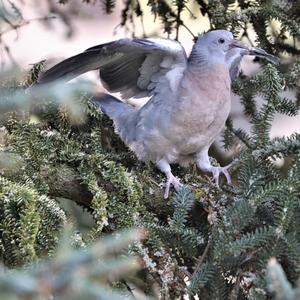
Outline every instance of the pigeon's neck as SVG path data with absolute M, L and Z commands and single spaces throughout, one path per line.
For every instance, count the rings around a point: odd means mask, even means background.
M 212 66 L 226 64 L 225 62 L 225 58 L 221 55 L 216 55 L 213 53 L 208 53 L 210 52 L 206 49 L 199 49 L 199 47 L 194 46 L 190 55 L 188 59 L 188 66 L 194 69 L 198 69 L 200 73 L 205 73 L 205 71 L 210 69 Z

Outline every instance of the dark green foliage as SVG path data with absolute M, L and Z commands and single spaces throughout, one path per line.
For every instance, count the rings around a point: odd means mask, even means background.
M 7 266 L 12 267 L 19 266 L 30 263 L 38 257 L 48 254 L 57 247 L 60 231 L 65 224 L 66 219 L 65 214 L 59 207 L 55 201 L 45 196 L 40 196 L 34 188 L 32 183 L 29 181 L 22 183 L 14 183 L 2 177 L 0 179 L 0 197 L 1 203 L 0 216 L 1 220 L 0 227 L 0 234 L 1 244 L 0 253 L 1 261 Z
M 189 292 L 195 294 L 201 291 L 201 289 L 205 287 L 205 286 L 209 280 L 213 280 L 217 268 L 212 265 L 207 263 L 204 263 L 201 268 L 201 269 L 196 270 L 194 273 L 189 286 Z
M 245 145 L 246 147 L 250 148 L 254 147 L 251 143 L 249 135 L 243 130 L 241 129 L 235 129 L 233 126 L 232 119 L 229 117 L 226 122 L 226 127 L 223 134 L 223 141 L 225 150 L 229 150 L 233 145 L 237 143 L 241 143 Z
M 27 77 L 24 83 L 25 87 L 29 87 L 30 86 L 37 81 L 39 74 L 44 70 L 45 66 L 46 59 L 41 61 L 33 65 L 32 68 L 27 76 Z
M 174 248 L 175 252 L 180 251 L 183 255 L 187 255 L 187 258 L 197 253 L 197 249 L 199 246 L 204 244 L 204 240 L 200 232 L 196 229 L 187 225 L 187 221 L 189 216 L 190 211 L 193 207 L 194 204 L 192 192 L 189 188 L 183 188 L 175 194 L 174 201 L 174 211 L 173 216 L 168 219 L 166 224 L 160 224 L 152 223 L 146 224 L 150 231 L 150 233 L 162 238 L 169 247 Z

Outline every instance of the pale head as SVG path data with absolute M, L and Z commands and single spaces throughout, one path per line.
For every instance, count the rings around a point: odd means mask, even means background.
M 246 45 L 239 41 L 235 40 L 231 32 L 224 30 L 216 30 L 205 33 L 204 35 L 200 36 L 193 49 L 192 55 L 210 64 L 216 64 L 220 63 L 230 66 L 233 57 L 242 56 L 249 52 L 249 46 Z

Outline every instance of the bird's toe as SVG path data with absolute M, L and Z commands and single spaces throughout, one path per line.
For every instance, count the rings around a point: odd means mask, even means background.
M 169 196 L 170 187 L 172 186 L 177 190 L 184 185 L 172 174 L 170 174 L 167 179 L 165 186 L 164 199 L 167 199 Z
M 231 184 L 231 177 L 228 171 L 228 170 L 231 166 L 231 164 L 228 165 L 223 167 L 212 167 L 211 171 L 213 176 L 213 179 L 217 187 L 219 186 L 219 180 L 220 174 L 224 174 L 224 175 L 226 178 L 228 184 Z
M 171 185 L 167 184 L 165 185 L 164 198 L 164 199 L 168 199 L 169 195 L 170 186 Z
M 220 172 L 220 168 L 218 167 L 213 167 L 211 171 L 213 176 L 213 180 L 218 188 L 219 185 L 219 180 Z
M 175 179 L 172 183 L 172 184 L 176 190 L 180 189 L 183 185 L 179 180 L 179 178 L 178 180 L 175 176 L 174 179 Z
M 225 176 L 228 184 L 231 184 L 232 180 L 231 182 L 231 177 L 228 171 L 228 168 L 226 167 L 225 166 L 222 170 L 222 172 Z

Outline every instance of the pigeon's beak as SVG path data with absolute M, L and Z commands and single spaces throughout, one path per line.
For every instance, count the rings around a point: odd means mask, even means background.
M 229 46 L 229 48 L 239 48 L 244 49 L 249 51 L 250 49 L 250 47 L 249 46 L 245 44 L 240 41 L 236 40 L 232 40 Z
M 245 44 L 237 40 L 232 40 L 232 41 L 229 46 L 229 49 L 235 48 L 239 48 L 244 50 L 242 54 L 243 55 L 251 55 L 260 57 L 265 59 L 274 64 L 278 65 L 280 61 L 281 60 L 277 57 L 268 53 L 264 50 L 260 48 L 256 47 L 252 47 Z

